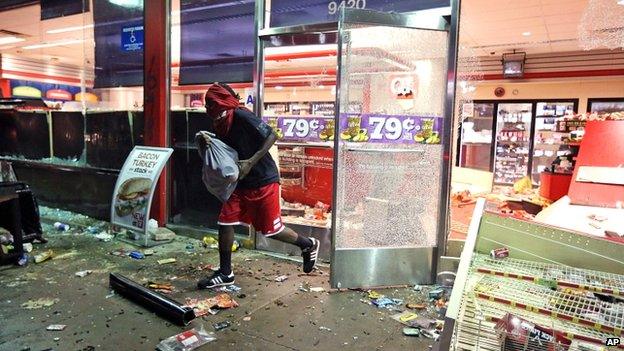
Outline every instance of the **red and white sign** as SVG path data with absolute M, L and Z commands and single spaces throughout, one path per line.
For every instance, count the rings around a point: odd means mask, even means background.
M 72 100 L 73 95 L 69 92 L 61 89 L 51 89 L 46 92 L 46 99 L 63 100 L 68 101 Z

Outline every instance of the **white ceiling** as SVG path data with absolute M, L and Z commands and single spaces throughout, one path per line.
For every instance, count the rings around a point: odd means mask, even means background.
M 57 62 L 72 65 L 82 65 L 84 57 L 88 62 L 93 63 L 94 49 L 92 28 L 74 30 L 66 32 L 53 34 L 47 33 L 47 31 L 56 29 L 87 26 L 93 24 L 93 19 L 91 13 L 85 15 L 81 14 L 40 21 L 40 5 L 35 5 L 16 9 L 9 11 L 0 12 L 0 29 L 20 33 L 24 41 L 8 45 L 0 46 L 0 53 L 8 53 L 26 57 L 47 60 L 53 59 Z M 55 44 L 74 40 L 77 43 L 28 50 L 23 47 L 36 44 Z M 0 34 L 0 38 L 7 35 Z
M 590 0 L 462 0 L 462 4 L 460 24 L 460 45 L 477 55 L 484 56 L 494 52 L 499 55 L 503 52 L 509 52 L 515 49 L 529 54 L 577 51 L 581 50 L 578 40 L 579 36 L 579 27 L 584 12 L 589 5 Z M 617 10 L 621 8 L 623 16 L 619 17 L 621 23 L 604 23 L 605 27 L 624 27 L 624 6 L 612 6 Z M 618 0 L 596 0 L 594 1 L 612 2 L 616 4 Z M 522 34 L 529 32 L 528 37 Z

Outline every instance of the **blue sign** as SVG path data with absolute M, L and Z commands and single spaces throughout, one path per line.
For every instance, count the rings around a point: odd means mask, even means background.
M 142 51 L 144 44 L 144 27 L 141 23 L 141 25 L 134 25 L 130 26 L 122 27 L 121 40 L 121 47 L 123 51 Z

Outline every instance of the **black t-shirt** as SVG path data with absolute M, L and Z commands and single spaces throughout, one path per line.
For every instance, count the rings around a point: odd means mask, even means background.
M 271 127 L 266 124 L 257 116 L 248 110 L 239 108 L 235 110 L 232 125 L 230 131 L 225 137 L 221 137 L 221 140 L 237 151 L 240 160 L 245 160 L 251 158 L 255 153 L 261 149 L 265 141 L 272 133 Z M 248 175 L 238 182 L 238 188 L 249 189 L 258 188 L 273 183 L 279 182 L 279 175 L 277 167 L 268 151 L 252 168 Z

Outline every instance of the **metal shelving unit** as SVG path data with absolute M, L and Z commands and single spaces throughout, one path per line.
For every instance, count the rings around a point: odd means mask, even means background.
M 476 271 L 482 273 L 518 279 L 526 281 L 532 281 L 545 286 L 565 288 L 571 288 L 583 290 L 620 297 L 624 297 L 624 276 L 615 274 L 597 271 L 587 270 L 564 266 L 508 258 L 504 260 L 493 259 L 486 255 L 480 254 L 475 254 L 473 261 Z

